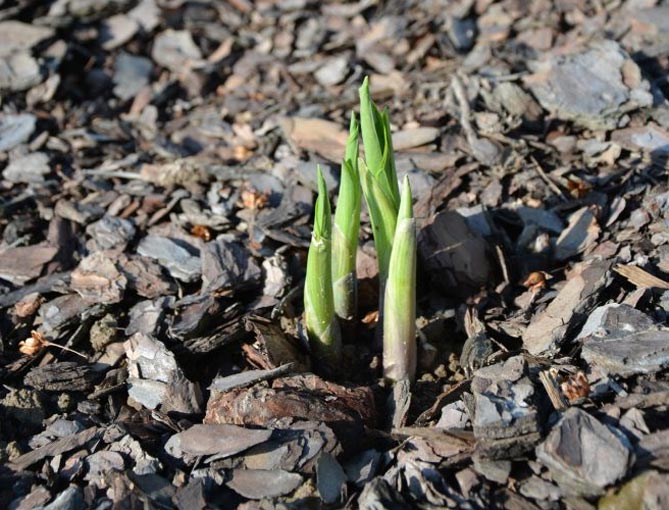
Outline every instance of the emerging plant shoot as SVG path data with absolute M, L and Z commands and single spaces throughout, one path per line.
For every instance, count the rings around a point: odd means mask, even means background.
M 364 162 L 360 160 L 360 178 L 363 192 L 369 211 L 379 265 L 380 287 L 383 288 L 387 275 L 400 198 L 393 153 L 389 119 L 387 111 L 380 112 L 370 97 L 368 80 L 366 77 L 359 91 L 360 99 L 360 121 L 365 157 Z
M 417 361 L 416 330 L 416 251 L 417 245 L 415 220 L 413 216 L 412 199 L 408 177 L 404 178 L 402 193 L 395 234 L 393 241 L 385 290 L 383 318 L 383 358 L 384 376 L 393 381 L 408 380 L 412 383 L 415 377 Z
M 315 363 L 322 372 L 332 372 L 338 367 L 341 356 L 341 338 L 340 327 L 335 314 L 332 281 L 332 259 L 331 252 L 332 222 L 330 204 L 326 185 L 320 167 L 318 167 L 318 195 L 315 206 L 314 225 L 307 261 L 306 281 L 304 290 L 305 322 L 310 345 Z
M 359 129 L 354 113 L 351 119 L 348 142 L 346 148 L 345 158 L 342 162 L 338 201 L 334 217 L 334 224 L 332 244 L 332 273 L 335 311 L 338 317 L 347 321 L 353 320 L 356 314 L 357 301 L 356 259 L 360 222 L 361 192 L 358 165 L 358 137 Z

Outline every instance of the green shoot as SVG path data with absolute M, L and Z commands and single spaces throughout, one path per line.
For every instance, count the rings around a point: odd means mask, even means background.
M 388 275 L 388 268 L 400 199 L 393 153 L 389 119 L 387 111 L 380 112 L 370 97 L 368 80 L 366 77 L 359 91 L 360 99 L 360 120 L 365 156 L 364 164 L 360 164 L 360 175 L 363 192 L 369 211 L 378 258 L 381 290 Z
M 338 202 L 334 218 L 334 226 L 332 244 L 332 274 L 335 309 L 336 315 L 340 318 L 347 321 L 353 320 L 356 313 L 357 297 L 356 259 L 360 221 L 361 195 L 360 182 L 358 166 L 358 139 L 359 129 L 354 113 L 351 119 L 350 128 L 345 157 L 342 163 Z
M 415 377 L 417 360 L 416 333 L 416 250 L 417 246 L 415 221 L 413 217 L 412 198 L 408 177 L 404 178 L 401 200 L 389 264 L 389 270 L 385 288 L 383 319 L 383 358 L 384 376 L 393 381 L 406 379 L 412 382 Z
M 318 167 L 318 195 L 315 206 L 314 225 L 307 261 L 306 281 L 304 291 L 305 321 L 307 333 L 314 358 L 315 365 L 325 372 L 334 370 L 339 364 L 341 357 L 341 338 L 340 327 L 335 314 L 332 281 L 332 257 L 331 252 L 332 222 L 330 204 L 326 185 L 320 167 Z

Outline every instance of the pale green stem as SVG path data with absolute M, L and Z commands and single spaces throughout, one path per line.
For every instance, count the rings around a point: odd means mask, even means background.
M 308 336 L 315 362 L 318 368 L 327 373 L 333 373 L 337 371 L 341 357 L 341 336 L 339 324 L 335 315 L 331 271 L 332 261 L 331 248 L 332 222 L 328 194 L 320 168 L 318 168 L 318 180 L 319 194 L 316 202 L 314 218 L 314 228 L 308 254 L 306 278 L 304 293 L 305 321 Z
M 332 270 L 335 311 L 337 316 L 346 321 L 351 321 L 355 317 L 357 305 L 357 293 L 356 260 L 360 220 L 361 196 L 360 181 L 358 169 L 358 126 L 354 113 L 351 119 L 349 139 L 347 144 L 345 159 L 342 164 L 339 197 L 335 214 L 332 244 Z
M 397 381 L 405 379 L 413 382 L 415 378 L 417 361 L 416 330 L 416 251 L 417 247 L 415 219 L 413 217 L 411 192 L 408 178 L 404 179 L 401 201 L 389 265 L 389 271 L 385 286 L 383 320 L 383 359 L 384 375 L 388 380 Z

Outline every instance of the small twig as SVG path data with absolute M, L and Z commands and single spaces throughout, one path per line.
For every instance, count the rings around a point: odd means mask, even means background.
M 536 159 L 532 156 L 530 156 L 531 161 L 533 162 L 537 171 L 540 176 L 546 183 L 549 187 L 561 200 L 566 201 L 567 199 L 564 193 L 560 188 L 546 173 Z
M 510 279 L 505 257 L 502 248 L 497 243 L 495 246 L 496 253 L 502 270 L 502 272 L 505 283 L 510 284 Z

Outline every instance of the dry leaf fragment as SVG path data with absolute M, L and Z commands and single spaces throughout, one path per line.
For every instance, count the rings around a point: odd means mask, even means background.
M 569 192 L 573 197 L 578 198 L 583 198 L 591 191 L 592 187 L 590 184 L 583 180 L 573 178 L 569 178 L 567 182 L 567 187 Z
M 233 153 L 236 160 L 240 161 L 244 161 L 248 159 L 252 155 L 252 151 L 244 145 L 236 145 L 233 150 Z
M 43 349 L 49 345 L 49 343 L 46 339 L 42 333 L 33 330 L 31 333 L 31 337 L 19 343 L 19 351 L 23 354 L 30 355 L 34 355 L 38 353 Z
M 19 342 L 19 350 L 22 354 L 31 355 L 29 356 L 35 355 L 45 348 L 51 346 L 57 347 L 61 349 L 78 355 L 87 360 L 89 359 L 85 355 L 67 347 L 57 344 L 49 342 L 44 335 L 40 332 L 33 330 L 31 333 L 31 337 L 23 341 Z
M 269 200 L 269 193 L 265 192 L 260 192 L 253 188 L 242 190 L 241 194 L 241 198 L 243 206 L 248 209 L 257 210 L 264 208 L 268 204 Z
M 546 272 L 540 271 L 531 272 L 523 283 L 523 286 L 535 292 L 541 289 L 546 288 L 547 284 L 548 276 Z
M 585 375 L 581 370 L 575 374 L 571 375 L 567 380 L 560 385 L 562 391 L 567 398 L 572 403 L 586 397 L 590 394 L 590 385 Z
M 377 309 L 366 314 L 361 320 L 362 323 L 371 327 L 373 327 L 378 322 L 379 316 L 379 312 Z
M 211 231 L 206 225 L 194 225 L 191 229 L 191 234 L 207 242 L 211 240 L 212 234 L 211 236 Z

